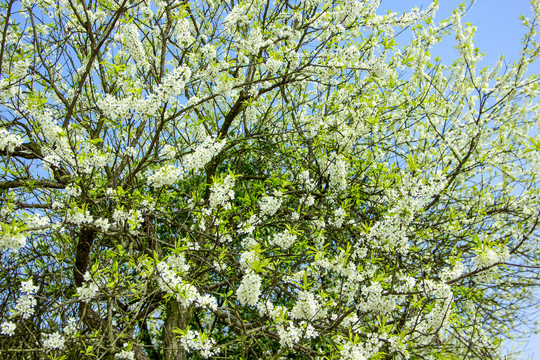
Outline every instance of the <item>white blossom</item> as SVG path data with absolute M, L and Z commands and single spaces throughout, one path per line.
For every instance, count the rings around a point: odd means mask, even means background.
M 43 343 L 44 347 L 48 349 L 63 349 L 65 345 L 65 339 L 63 335 L 57 332 L 54 333 L 46 335 L 48 336 L 44 339 Z
M 21 292 L 29 294 L 32 294 L 38 291 L 38 287 L 33 284 L 33 280 L 31 279 L 21 283 Z
M 24 142 L 23 138 L 16 134 L 12 134 L 8 132 L 5 128 L 0 128 L 0 151 L 6 151 L 9 153 L 14 151 L 16 147 L 20 146 Z
M 270 244 L 278 246 L 284 250 L 288 249 L 295 243 L 297 239 L 296 235 L 290 232 L 290 230 L 285 230 L 285 231 L 278 233 L 274 234 L 272 238 L 269 239 Z
M 345 219 L 346 214 L 345 210 L 341 207 L 339 207 L 334 213 L 334 220 L 330 223 L 338 228 L 341 228 Z
M 37 302 L 35 298 L 35 294 L 39 287 L 33 285 L 32 279 L 27 280 L 29 281 L 22 282 L 20 291 L 24 294 L 17 300 L 15 307 L 14 315 L 21 315 L 23 319 L 29 319 L 34 313 Z
M 26 237 L 25 233 L 19 230 L 4 230 L 0 235 L 0 249 L 6 248 L 16 250 L 20 248 L 25 246 L 26 242 Z
M 236 292 L 238 299 L 242 305 L 251 305 L 253 306 L 257 304 L 259 298 L 261 285 L 262 282 L 260 276 L 250 271 L 243 276 L 242 281 Z
M 84 282 L 80 288 L 79 286 L 76 290 L 80 301 L 87 302 L 95 297 L 99 290 L 97 283 L 92 278 L 89 272 L 86 272 L 84 276 Z
M 255 261 L 259 260 L 260 258 L 256 250 L 249 250 L 251 251 L 246 251 L 241 254 L 240 259 L 240 266 L 245 270 L 250 269 Z
M 472 258 L 472 262 L 474 266 L 478 269 L 483 269 L 479 275 L 477 280 L 488 282 L 492 282 L 494 274 L 497 269 L 497 266 L 493 266 L 498 263 L 502 263 L 506 262 L 510 258 L 510 254 L 508 249 L 504 246 L 498 247 L 493 247 L 483 244 L 476 252 L 476 256 Z
M 128 350 L 130 351 L 123 349 L 125 350 L 120 351 L 119 353 L 115 354 L 115 358 L 120 359 L 130 360 L 134 360 L 135 359 L 135 355 L 133 350 Z
M 276 191 L 275 196 L 276 197 L 269 196 L 265 196 L 260 200 L 259 205 L 261 210 L 261 214 L 271 216 L 275 214 L 280 207 L 282 202 L 281 195 L 282 197 L 281 193 L 277 192 Z
M 274 73 L 278 72 L 279 68 L 283 65 L 282 61 L 280 61 L 271 57 L 269 58 L 268 58 L 266 62 L 266 66 L 270 73 L 274 74 Z
M 175 167 L 171 165 L 167 165 L 155 171 L 153 175 L 148 178 L 148 183 L 155 188 L 159 188 L 164 186 L 168 186 L 172 185 L 178 181 L 180 177 L 180 169 Z
M 16 328 L 16 324 L 12 322 L 8 321 L 6 321 L 1 324 L 1 334 L 9 336 L 11 336 L 13 335 Z
M 309 292 L 305 291 L 301 291 L 298 297 L 298 299 L 291 313 L 291 318 L 294 319 L 317 320 L 315 319 L 325 318 L 327 314 L 327 310 L 321 306 L 321 304 L 315 299 L 315 295 Z
M 234 191 L 233 189 L 235 181 L 234 176 L 229 175 L 220 183 L 215 183 L 213 184 L 209 200 L 211 209 L 217 209 L 217 207 L 221 205 L 225 209 L 227 210 L 231 208 L 230 200 L 234 199 Z
M 76 334 L 78 331 L 79 323 L 76 318 L 72 317 L 70 317 L 67 322 L 67 324 L 65 328 L 64 327 L 64 332 L 67 336 L 71 336 Z
M 219 349 L 215 348 L 215 340 L 204 334 L 192 330 L 188 330 L 184 335 L 180 337 L 180 344 L 186 351 L 191 352 L 196 351 L 200 353 L 202 357 L 206 359 L 218 354 L 219 354 Z
M 288 326 L 282 325 L 278 325 L 276 326 L 280 340 L 280 345 L 283 347 L 294 348 L 294 345 L 302 339 L 302 329 L 298 327 L 295 327 L 293 323 L 289 321 Z
M 94 220 L 94 225 L 99 228 L 101 228 L 103 232 L 107 232 L 111 226 L 108 219 L 104 218 L 99 218 Z
M 168 144 L 164 145 L 160 153 L 160 155 L 163 159 L 167 160 L 171 160 L 175 158 L 176 156 L 176 149 L 172 146 Z
M 126 26 L 125 30 L 122 35 L 124 43 L 130 54 L 138 66 L 144 67 L 148 64 L 144 48 L 139 36 L 139 31 L 134 24 L 130 24 Z
M 197 171 L 205 167 L 207 163 L 211 161 L 222 149 L 226 142 L 222 141 L 216 141 L 213 137 L 207 136 L 201 144 L 195 148 L 193 153 L 187 155 L 183 158 L 183 162 L 184 168 L 186 173 L 192 171 Z
M 25 220 L 27 228 L 32 229 L 33 234 L 34 233 L 40 233 L 37 229 L 41 228 L 46 227 L 51 224 L 50 223 L 48 218 L 39 214 L 34 214 Z

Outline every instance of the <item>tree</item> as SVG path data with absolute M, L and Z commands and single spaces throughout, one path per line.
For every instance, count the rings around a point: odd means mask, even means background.
M 493 68 L 476 68 L 483 55 L 473 45 L 474 26 L 462 24 L 464 4 L 438 25 L 433 20 L 436 2 L 425 10 L 380 14 L 377 1 L 253 1 L 25 0 L 2 0 L 0 79 L 2 172 L 0 181 L 1 225 L 0 353 L 3 359 L 279 359 L 479 359 L 499 357 L 501 344 L 532 303 L 532 289 L 537 286 L 540 156 L 540 136 L 531 131 L 538 122 L 538 75 L 527 75 L 527 67 L 538 58 L 539 1 L 532 1 L 533 18 L 522 20 L 527 29 L 519 61 L 507 65 L 502 58 Z M 459 55 L 450 66 L 431 56 L 430 51 L 445 36 L 453 35 Z

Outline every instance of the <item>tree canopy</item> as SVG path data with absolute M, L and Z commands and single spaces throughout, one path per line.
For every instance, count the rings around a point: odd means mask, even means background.
M 483 53 L 473 45 L 475 26 L 462 23 L 465 3 L 441 22 L 433 21 L 438 4 L 401 13 L 378 11 L 379 1 L 333 0 L 204 1 L 154 0 L 1 0 L 0 25 L 0 290 L 0 353 L 3 359 L 355 359 L 495 359 L 501 355 L 501 344 L 532 305 L 540 257 L 538 245 L 540 154 L 538 76 L 527 71 L 539 54 L 540 0 L 531 1 L 532 17 L 523 19 L 524 33 L 520 57 L 511 63 L 502 58 L 491 67 L 479 68 Z M 444 37 L 454 38 L 456 60 L 447 65 L 430 53 Z

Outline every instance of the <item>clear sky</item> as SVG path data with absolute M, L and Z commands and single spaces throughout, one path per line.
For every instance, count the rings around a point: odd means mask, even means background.
M 521 46 L 521 38 L 525 31 L 518 17 L 523 14 L 527 17 L 532 17 L 529 0 L 477 0 L 473 6 L 465 19 L 478 27 L 476 43 L 480 50 L 486 54 L 485 60 L 487 65 L 493 64 L 497 59 L 500 53 L 504 54 L 505 59 L 512 60 L 517 60 Z M 540 334 L 532 334 L 527 342 L 523 347 L 521 359 L 540 359 Z M 540 73 L 540 61 L 530 67 L 531 72 Z M 441 6 L 443 2 L 449 4 L 455 1 L 441 0 Z M 517 344 L 511 344 L 511 343 L 506 345 L 510 347 Z M 445 11 L 442 5 L 441 10 Z
M 505 60 L 509 63 L 518 59 L 521 46 L 521 39 L 526 30 L 521 24 L 518 16 L 532 17 L 532 13 L 529 0 L 476 0 L 463 20 L 478 27 L 475 38 L 475 44 L 485 56 L 481 66 L 491 66 L 496 63 L 500 55 L 504 55 Z M 401 11 L 415 7 L 421 7 L 425 9 L 432 2 L 429 0 L 382 0 L 380 14 L 387 9 Z M 529 339 L 528 343 L 519 347 L 522 351 L 521 359 L 540 359 L 540 335 L 534 333 Z M 443 43 L 432 51 L 432 55 L 440 55 L 445 63 L 455 58 L 454 44 L 451 40 Z M 439 0 L 440 5 L 436 20 L 446 18 L 456 6 L 464 0 Z M 529 73 L 540 73 L 540 60 L 529 68 Z M 506 344 L 508 349 L 520 345 L 516 343 L 510 342 Z M 536 318 L 540 322 L 540 315 Z
M 481 65 L 486 66 L 494 65 L 502 53 L 509 62 L 518 59 L 521 46 L 521 38 L 527 29 L 520 24 L 519 15 L 532 16 L 529 0 L 476 0 L 463 20 L 476 26 L 475 45 L 486 55 Z M 416 6 L 426 10 L 432 0 L 381 0 L 380 13 L 390 9 L 394 11 L 403 11 Z M 435 20 L 441 20 L 451 14 L 452 10 L 466 0 L 439 0 L 439 9 Z M 452 39 L 449 39 L 447 50 L 440 46 L 434 50 L 433 54 L 442 55 L 443 59 L 453 59 L 456 53 L 453 47 Z M 530 67 L 533 72 L 540 72 L 540 62 Z M 465 1 L 469 4 L 470 0 Z

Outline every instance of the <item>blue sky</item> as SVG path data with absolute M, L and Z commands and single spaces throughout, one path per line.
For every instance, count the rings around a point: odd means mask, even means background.
M 478 27 L 475 38 L 475 45 L 486 55 L 481 65 L 486 66 L 494 65 L 502 53 L 508 62 L 518 59 L 521 46 L 521 39 L 526 30 L 521 24 L 519 16 L 523 14 L 527 17 L 532 17 L 529 0 L 476 0 L 463 20 Z M 380 12 L 390 9 L 397 11 L 403 11 L 416 6 L 426 9 L 432 0 L 381 0 Z M 435 20 L 440 20 L 447 17 L 463 0 L 439 0 L 440 6 Z M 453 59 L 455 52 L 452 41 L 447 41 L 448 47 L 440 46 L 433 51 L 433 55 L 441 55 L 443 59 Z M 530 67 L 533 72 L 540 72 L 540 62 Z
M 475 44 L 485 55 L 483 65 L 489 66 L 494 64 L 502 53 L 509 63 L 518 59 L 521 46 L 521 39 L 526 30 L 521 24 L 519 16 L 523 14 L 527 17 L 532 17 L 530 2 L 526 0 L 477 0 L 473 5 L 468 14 L 464 17 L 464 21 L 474 24 L 477 28 Z M 540 335 L 535 334 L 530 337 L 528 342 L 520 347 L 522 350 L 521 359 L 540 359 Z M 450 13 L 452 8 L 460 2 L 453 0 L 440 0 L 439 16 Z M 540 61 L 530 67 L 530 72 L 540 72 Z M 508 347 L 520 346 L 515 343 L 507 343 Z M 412 1 L 398 1 L 404 3 L 416 3 Z M 398 2 L 391 0 L 386 3 Z
M 475 38 L 475 44 L 485 56 L 481 66 L 491 66 L 495 64 L 502 53 L 508 64 L 518 60 L 521 47 L 521 39 L 526 30 L 521 24 L 520 15 L 527 17 L 532 17 L 532 13 L 529 0 L 476 0 L 463 20 L 478 27 Z M 507 342 L 506 347 L 521 350 L 521 359 L 540 359 L 540 335 L 532 334 L 526 344 L 520 344 L 516 342 Z M 383 0 L 379 12 L 389 9 L 396 11 L 401 11 L 415 7 L 421 7 L 425 9 L 432 2 L 428 0 Z M 431 54 L 440 56 L 445 63 L 455 58 L 456 53 L 453 47 L 454 43 L 449 39 L 433 50 Z M 440 20 L 448 16 L 455 7 L 463 1 L 449 0 L 439 0 L 440 4 L 436 19 Z M 540 61 L 530 66 L 529 73 L 540 73 Z M 537 316 L 536 320 L 540 322 L 540 316 Z

